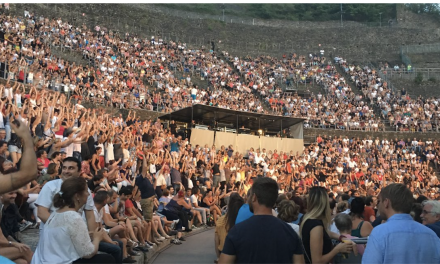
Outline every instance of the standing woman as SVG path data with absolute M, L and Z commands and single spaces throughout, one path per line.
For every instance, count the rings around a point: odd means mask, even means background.
M 238 193 L 234 192 L 229 197 L 226 214 L 220 217 L 217 221 L 215 232 L 215 250 L 217 255 L 217 259 L 215 262 L 217 263 L 225 242 L 225 239 L 230 229 L 234 227 L 238 212 L 241 207 L 244 203 L 244 200 Z
M 354 236 L 361 238 L 369 236 L 373 229 L 373 228 L 372 224 L 368 221 L 364 221 L 364 217 L 365 203 L 363 198 L 359 197 L 355 197 L 351 202 L 350 207 L 350 214 L 352 221 L 352 227 L 356 229 L 351 230 L 351 235 Z
M 333 248 L 331 239 L 341 240 L 339 236 L 329 230 L 331 219 L 331 212 L 328 195 L 325 188 L 316 186 L 309 189 L 309 196 L 307 200 L 307 212 L 302 219 L 300 227 L 300 232 L 305 251 L 305 263 L 330 263 L 338 253 L 348 253 L 352 252 L 352 245 L 341 243 Z
M 42 235 L 45 238 L 40 240 L 31 263 L 35 264 L 42 263 L 115 263 L 114 258 L 108 254 L 97 254 L 99 246 L 104 234 L 104 230 L 98 227 L 92 234 L 92 242 L 90 239 L 86 224 L 78 212 L 85 204 L 89 195 L 87 185 L 85 179 L 77 177 L 72 177 L 62 182 L 61 191 L 54 196 L 54 206 L 59 209 L 51 214 L 46 223 Z

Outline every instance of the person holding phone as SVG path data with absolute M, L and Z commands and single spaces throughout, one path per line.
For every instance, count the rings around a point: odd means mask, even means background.
M 86 180 L 79 177 L 72 177 L 63 181 L 60 191 L 54 196 L 53 200 L 54 206 L 59 209 L 51 213 L 46 222 L 45 227 L 40 235 L 44 237 L 39 243 L 31 262 L 35 264 L 40 263 L 115 263 L 115 259 L 110 254 L 97 254 L 99 246 L 105 231 L 99 227 L 90 233 L 92 240 L 90 239 L 86 224 L 78 212 L 86 203 L 89 195 Z

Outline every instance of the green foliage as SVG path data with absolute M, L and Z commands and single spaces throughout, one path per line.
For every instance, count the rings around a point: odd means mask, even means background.
M 298 21 L 318 21 L 339 20 L 341 17 L 341 4 L 225 4 L 224 6 L 221 4 L 161 4 L 164 6 L 175 9 L 217 15 L 221 18 L 224 7 L 225 15 L 229 15 L 241 17 L 246 17 L 260 19 L 274 19 Z M 382 17 L 382 21 L 386 21 L 391 18 L 392 19 L 396 18 L 396 4 L 342 4 L 343 21 L 378 22 Z
M 440 11 L 439 6 L 438 4 L 405 4 L 405 7 L 409 10 L 415 13 L 422 14 L 422 13 L 429 14 L 433 14 L 438 15 Z
M 430 77 L 428 80 L 429 82 L 436 83 L 436 78 L 434 77 Z
M 414 80 L 415 83 L 419 85 L 423 83 L 423 75 L 422 73 L 418 73 Z

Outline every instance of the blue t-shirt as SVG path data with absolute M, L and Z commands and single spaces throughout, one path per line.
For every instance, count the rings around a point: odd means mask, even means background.
M 303 214 L 301 213 L 299 213 L 298 217 L 299 218 L 291 223 L 299 225 L 300 219 L 302 218 Z
M 248 204 L 243 204 L 239 210 L 235 223 L 236 224 L 237 224 L 246 220 L 253 216 L 254 214 L 250 211 L 249 206 Z
M 0 256 L 0 263 L 5 264 L 13 264 L 15 263 L 10 260 L 4 257 Z
M 178 142 L 171 142 L 170 147 L 171 145 L 171 152 L 178 152 L 179 148 L 179 146 Z

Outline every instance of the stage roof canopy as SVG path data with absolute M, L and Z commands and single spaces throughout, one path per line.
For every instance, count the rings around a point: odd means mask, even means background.
M 218 122 L 219 127 L 237 128 L 237 121 L 238 123 L 238 128 L 244 127 L 253 130 L 263 129 L 269 132 L 278 132 L 282 129 L 288 128 L 304 121 L 306 119 L 300 118 L 296 118 L 281 116 L 260 114 L 258 113 L 237 111 L 204 105 L 198 104 L 185 108 L 162 116 L 159 118 L 165 121 L 166 120 L 174 120 L 180 122 L 191 123 L 192 118 L 197 123 L 202 123 L 205 125 L 213 125 L 214 120 Z

